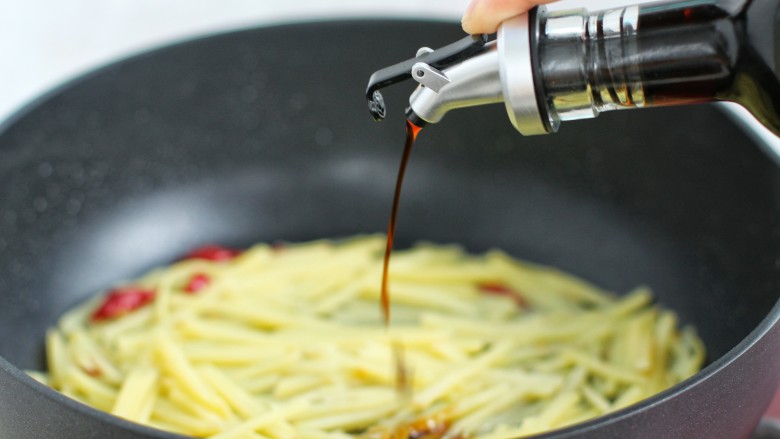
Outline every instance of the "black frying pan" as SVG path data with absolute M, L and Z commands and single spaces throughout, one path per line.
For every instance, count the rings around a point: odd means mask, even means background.
M 43 333 L 65 309 L 117 281 L 171 261 L 200 243 L 215 242 L 236 246 L 281 239 L 294 241 L 385 231 L 403 134 L 401 109 L 383 124 L 374 124 L 365 107 L 363 88 L 370 72 L 394 60 L 408 58 L 420 46 L 440 46 L 461 36 L 455 25 L 405 22 L 354 22 L 296 25 L 239 32 L 166 48 L 110 66 L 57 90 L 16 116 L 0 135 L 0 438 L 170 438 L 179 437 L 135 425 L 76 403 L 33 381 L 18 369 L 43 367 Z M 608 114 L 594 121 L 566 125 L 560 134 L 534 138 L 519 137 L 499 107 L 457 111 L 423 132 L 411 161 L 401 206 L 397 239 L 401 247 L 419 239 L 461 243 L 474 252 L 498 246 L 519 257 L 557 266 L 621 293 L 641 283 L 653 287 L 663 305 L 679 311 L 682 321 L 696 325 L 709 350 L 710 365 L 695 377 L 648 400 L 603 418 L 553 433 L 547 437 L 638 438 L 736 438 L 749 436 L 780 380 L 780 245 L 780 170 L 718 110 L 707 106 Z M 398 86 L 387 107 L 402 109 L 410 91 Z

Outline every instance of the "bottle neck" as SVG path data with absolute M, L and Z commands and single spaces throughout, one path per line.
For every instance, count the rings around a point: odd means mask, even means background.
M 535 68 L 540 76 L 542 101 L 552 125 L 562 121 L 596 117 L 600 112 L 618 109 L 689 104 L 721 100 L 739 102 L 771 129 L 780 135 L 780 85 L 774 71 L 774 50 L 766 50 L 766 45 L 775 42 L 773 32 L 751 37 L 748 33 L 747 19 L 752 0 L 724 0 L 726 1 L 680 2 L 632 6 L 587 14 L 586 10 L 579 10 L 539 14 L 537 23 L 538 51 Z M 760 0 L 764 8 L 771 2 L 773 14 L 777 7 L 776 0 Z M 763 41 L 763 50 L 758 49 L 753 37 Z M 769 25 L 774 29 L 774 16 L 770 16 Z

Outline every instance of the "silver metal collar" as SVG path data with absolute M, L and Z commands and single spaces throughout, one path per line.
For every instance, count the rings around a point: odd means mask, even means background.
M 526 13 L 503 22 L 498 31 L 497 38 L 497 46 L 499 54 L 499 70 L 503 91 L 503 96 L 509 118 L 517 130 L 524 135 L 532 135 L 547 134 L 548 130 L 543 120 L 537 103 L 532 64 L 530 41 L 529 15 Z

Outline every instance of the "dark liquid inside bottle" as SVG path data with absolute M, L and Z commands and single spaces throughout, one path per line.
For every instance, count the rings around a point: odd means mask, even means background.
M 597 112 L 623 108 L 677 105 L 716 101 L 729 101 L 738 103 L 749 110 L 762 124 L 780 136 L 780 81 L 778 77 L 780 57 L 780 42 L 777 22 L 780 0 L 695 0 L 664 3 L 652 3 L 616 10 L 597 12 L 587 18 L 584 38 L 565 39 L 548 32 L 542 36 L 539 50 L 542 87 L 545 93 L 547 107 L 563 120 L 582 118 L 565 112 L 584 95 L 572 94 L 578 90 L 591 90 L 588 98 Z
M 777 60 L 775 30 L 778 2 L 774 0 L 741 0 L 739 1 L 693 2 L 640 7 L 637 43 L 639 68 L 645 96 L 649 105 L 684 104 L 717 100 L 739 102 L 776 134 L 780 134 L 780 88 L 776 73 Z

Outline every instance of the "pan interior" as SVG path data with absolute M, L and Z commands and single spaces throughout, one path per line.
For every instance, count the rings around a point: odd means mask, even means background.
M 114 283 L 173 260 L 196 245 L 213 242 L 242 247 L 260 241 L 296 241 L 385 231 L 402 139 L 402 112 L 412 84 L 399 85 L 386 94 L 391 117 L 382 125 L 372 123 L 361 92 L 371 71 L 412 55 L 418 46 L 441 46 L 461 36 L 456 26 L 442 23 L 354 22 L 310 24 L 244 31 L 170 47 L 111 66 L 66 87 L 18 119 L 0 135 L 0 334 L 0 354 L 20 368 L 41 368 L 43 331 L 67 308 Z M 621 293 L 642 283 L 654 289 L 660 302 L 698 328 L 713 360 L 725 354 L 753 329 L 777 300 L 780 283 L 778 212 L 780 183 L 775 165 L 716 109 L 706 106 L 607 114 L 596 120 L 566 125 L 558 135 L 524 138 L 513 131 L 501 107 L 456 111 L 422 133 L 410 163 L 402 199 L 397 236 L 399 247 L 421 240 L 462 244 L 473 252 L 499 247 L 523 259 L 554 265 Z

